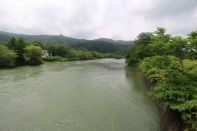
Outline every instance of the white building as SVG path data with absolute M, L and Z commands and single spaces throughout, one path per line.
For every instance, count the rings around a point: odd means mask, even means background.
M 51 55 L 53 54 L 48 52 L 50 51 L 46 50 L 43 50 L 42 53 L 42 58 L 45 58 L 53 56 Z

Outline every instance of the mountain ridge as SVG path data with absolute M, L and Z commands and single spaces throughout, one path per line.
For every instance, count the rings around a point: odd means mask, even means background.
M 28 41 L 36 41 L 44 43 L 50 43 L 63 44 L 65 43 L 73 45 L 71 44 L 77 44 L 87 42 L 104 42 L 113 44 L 128 45 L 133 43 L 133 41 L 116 40 L 111 39 L 107 38 L 99 38 L 90 40 L 86 39 L 82 39 L 71 37 L 65 36 L 61 34 L 59 35 L 44 35 L 46 34 L 38 35 L 21 34 L 20 34 L 3 31 L 0 31 L 0 41 L 3 42 L 8 41 L 11 37 L 22 38 Z

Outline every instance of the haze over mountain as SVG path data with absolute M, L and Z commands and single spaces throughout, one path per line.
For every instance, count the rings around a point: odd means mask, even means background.
M 87 42 L 104 42 L 113 44 L 128 45 L 133 43 L 133 41 L 114 40 L 105 38 L 101 38 L 92 40 L 81 39 L 69 37 L 62 35 L 32 35 L 20 34 L 12 33 L 8 32 L 0 31 L 0 41 L 3 42 L 8 41 L 11 37 L 22 38 L 25 40 L 30 41 L 35 41 L 40 42 L 45 44 L 46 43 L 63 44 L 67 43 L 67 44 L 71 45 Z

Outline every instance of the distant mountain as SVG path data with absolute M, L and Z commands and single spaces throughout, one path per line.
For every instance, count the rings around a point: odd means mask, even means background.
M 32 35 L 20 34 L 12 33 L 1 31 L 0 32 L 0 41 L 3 42 L 8 41 L 11 37 L 22 38 L 27 41 L 36 41 L 44 43 L 51 43 L 62 44 L 66 43 L 70 45 L 75 44 L 77 44 L 87 42 L 91 42 L 89 41 L 96 42 L 94 41 L 99 42 L 97 41 L 101 42 L 105 42 L 115 44 L 128 45 L 134 43 L 131 41 L 115 40 L 105 38 L 101 38 L 92 40 L 79 39 L 70 37 L 67 37 L 63 35 Z
M 108 42 L 114 44 L 128 45 L 133 43 L 133 41 L 127 41 L 119 40 L 115 40 L 104 38 L 100 38 L 98 39 L 92 40 L 95 41 Z
M 87 40 L 81 39 L 79 39 L 68 37 L 61 35 L 31 35 L 19 34 L 11 33 L 0 31 L 0 41 L 3 42 L 8 41 L 11 37 L 22 38 L 27 41 L 36 41 L 41 42 L 45 44 L 46 43 L 52 43 L 61 44 L 68 43 L 73 44 L 81 42 L 85 42 Z
M 92 51 L 95 51 L 103 53 L 122 53 L 130 47 L 133 43 L 133 41 L 114 40 L 105 38 L 96 39 L 92 40 L 79 39 L 70 37 L 68 37 L 61 35 L 29 35 L 12 33 L 0 31 L 0 42 L 4 42 L 8 41 L 11 37 L 22 38 L 27 41 L 36 42 L 40 42 L 44 44 L 66 44 L 72 47 L 77 48 L 85 48 Z

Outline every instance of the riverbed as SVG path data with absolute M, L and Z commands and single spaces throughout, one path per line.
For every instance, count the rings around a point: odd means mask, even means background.
M 0 131 L 159 131 L 160 129 L 159 113 L 153 101 L 147 94 L 145 84 L 140 74 L 135 68 L 126 66 L 124 59 L 117 60 L 113 59 L 101 59 L 99 60 L 67 62 L 60 62 L 46 63 L 40 66 L 29 67 L 31 66 L 20 67 L 13 69 L 6 69 L 0 70 Z

